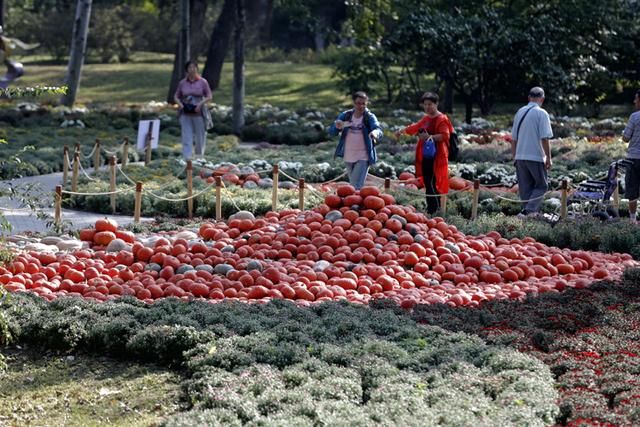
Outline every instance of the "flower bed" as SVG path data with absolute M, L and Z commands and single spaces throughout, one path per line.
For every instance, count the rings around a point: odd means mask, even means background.
M 134 295 L 147 302 L 166 297 L 197 298 L 267 302 L 271 298 L 296 300 L 300 304 L 342 299 L 365 305 L 374 299 L 389 298 L 408 309 L 420 303 L 474 306 L 495 299 L 523 299 L 529 295 L 586 287 L 593 279 L 618 278 L 625 267 L 635 265 L 630 255 L 593 253 L 548 247 L 529 238 L 507 240 L 494 231 L 475 237 L 464 235 L 441 219 L 428 219 L 413 208 L 396 205 L 392 196 L 380 193 L 376 187 L 364 187 L 359 193 L 349 186 L 340 186 L 336 195 L 325 196 L 325 204 L 309 211 L 285 210 L 256 219 L 249 212 L 241 212 L 227 222 L 201 224 L 197 235 L 187 235 L 174 239 L 161 237 L 141 243 L 132 234 L 119 231 L 116 224 L 106 220 L 97 221 L 95 229 L 83 230 L 79 237 L 94 244 L 93 249 L 58 256 L 45 252 L 31 252 L 20 255 L 1 272 L 0 281 L 11 292 L 34 292 L 48 299 L 74 294 L 102 302 L 123 295 Z

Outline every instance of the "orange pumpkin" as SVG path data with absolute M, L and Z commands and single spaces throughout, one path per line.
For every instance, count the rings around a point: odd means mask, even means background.
M 98 231 L 94 236 L 94 242 L 98 245 L 105 246 L 109 244 L 112 240 L 116 239 L 116 236 L 114 232 L 108 231 Z
M 456 190 L 461 190 L 466 188 L 469 184 L 465 179 L 458 177 L 451 177 L 449 180 L 449 185 L 451 189 Z
M 382 198 L 375 195 L 370 195 L 365 197 L 363 203 L 366 209 L 379 210 L 385 207 L 385 202 Z
M 95 230 L 98 232 L 106 231 L 115 233 L 118 227 L 118 225 L 116 221 L 105 217 L 105 218 L 102 219 L 98 219 L 95 224 Z
M 360 194 L 364 199 L 368 196 L 378 196 L 380 195 L 380 191 L 378 187 L 372 186 L 365 186 L 360 189 Z
M 85 241 L 92 242 L 94 241 L 94 237 L 96 233 L 96 230 L 92 228 L 86 228 L 88 229 L 84 229 L 80 230 L 79 235 L 81 241 Z

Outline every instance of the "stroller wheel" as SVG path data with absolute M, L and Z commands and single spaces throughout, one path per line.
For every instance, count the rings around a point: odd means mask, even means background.
M 603 211 L 594 211 L 592 214 L 593 217 L 601 220 L 602 221 L 607 221 L 610 217 L 608 213 Z

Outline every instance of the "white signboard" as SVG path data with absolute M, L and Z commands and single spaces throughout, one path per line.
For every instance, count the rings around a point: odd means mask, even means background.
M 137 150 L 140 151 L 144 151 L 146 147 L 147 142 L 147 138 L 150 137 L 151 148 L 155 150 L 158 146 L 159 139 L 160 119 L 154 120 L 141 120 L 138 127 Z

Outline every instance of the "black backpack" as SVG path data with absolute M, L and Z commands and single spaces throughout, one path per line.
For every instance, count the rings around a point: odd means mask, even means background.
M 449 144 L 448 159 L 449 161 L 453 162 L 457 161 L 459 153 L 459 139 L 456 133 L 454 132 L 450 134 Z

